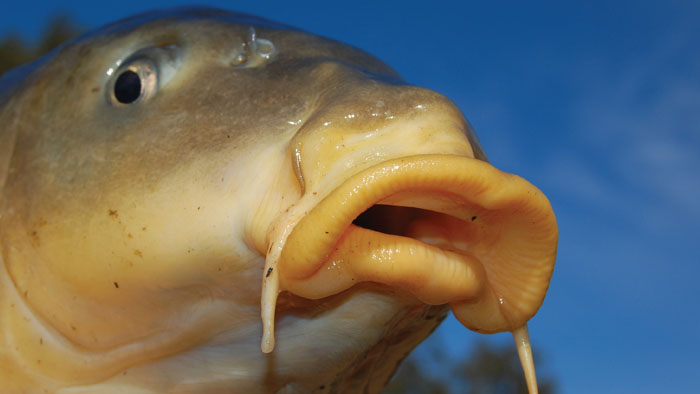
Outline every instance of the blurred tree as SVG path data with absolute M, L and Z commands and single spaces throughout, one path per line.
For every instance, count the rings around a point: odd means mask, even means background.
M 454 360 L 450 360 L 444 353 L 434 352 L 430 361 L 420 360 L 414 355 L 409 356 L 402 364 L 393 378 L 382 394 L 446 394 L 457 393 L 480 394 L 528 394 L 526 384 L 518 356 L 514 345 L 494 346 L 483 340 L 477 344 L 471 354 L 464 359 L 460 360 L 452 368 L 442 369 L 443 376 L 433 376 L 424 368 L 425 362 L 433 362 L 439 365 L 447 365 L 454 364 Z M 554 394 L 556 390 L 555 380 L 550 376 L 540 373 L 538 377 L 539 394 Z M 542 365 L 541 360 L 536 356 L 536 365 Z
M 527 394 L 528 390 L 518 355 L 514 345 L 510 346 L 495 347 L 484 341 L 478 343 L 470 358 L 455 367 L 455 375 L 463 379 L 468 388 L 467 393 L 472 394 L 503 394 L 520 393 Z M 539 394 L 553 394 L 555 390 L 555 385 L 552 378 L 539 374 L 538 379 Z M 535 356 L 536 365 L 541 364 L 539 358 Z
M 33 45 L 27 43 L 18 34 L 10 34 L 0 40 L 0 75 L 15 67 L 33 60 L 48 52 L 63 42 L 78 35 L 82 30 L 71 18 L 63 14 L 54 17 L 48 22 L 40 40 L 37 44 Z
M 18 65 L 25 63 L 33 58 L 31 51 L 22 40 L 19 36 L 12 34 L 0 40 L 0 74 Z
M 40 43 L 35 50 L 35 56 L 40 56 L 56 47 L 63 42 L 75 37 L 81 33 L 82 29 L 76 24 L 72 18 L 64 14 L 60 14 L 51 19 L 47 26 Z
M 383 394 L 449 394 L 450 390 L 448 383 L 437 377 L 426 374 L 421 366 L 421 361 L 417 360 L 415 356 L 410 356 L 403 361 L 397 372 L 383 391 Z

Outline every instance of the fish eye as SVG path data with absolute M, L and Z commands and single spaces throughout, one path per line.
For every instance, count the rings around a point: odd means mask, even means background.
M 127 104 L 136 101 L 141 94 L 142 86 L 140 77 L 135 71 L 128 70 L 119 75 L 115 83 L 114 90 L 114 95 L 118 102 Z
M 155 69 L 151 66 L 147 64 L 132 64 L 125 70 L 118 72 L 117 77 L 114 83 L 112 91 L 113 100 L 121 104 L 130 104 L 139 100 L 143 100 L 151 96 L 154 92 L 157 85 L 157 74 Z
M 173 77 L 180 63 L 180 51 L 178 47 L 173 45 L 159 47 L 149 47 L 138 51 L 124 61 L 114 70 L 110 70 L 107 75 L 111 78 L 108 83 L 108 98 L 112 105 L 117 106 L 133 105 L 147 100 L 154 96 L 161 87 Z

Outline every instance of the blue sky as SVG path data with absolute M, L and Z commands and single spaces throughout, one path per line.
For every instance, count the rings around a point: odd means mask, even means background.
M 408 82 L 444 93 L 460 107 L 475 128 L 493 165 L 520 175 L 537 185 L 549 196 L 558 217 L 561 234 L 558 259 L 549 294 L 539 314 L 529 323 L 534 343 L 564 393 L 607 393 L 698 392 L 697 370 L 700 365 L 700 285 L 700 101 L 700 2 L 691 1 L 592 1 L 566 5 L 556 1 L 515 5 L 505 2 L 459 2 L 353 1 L 343 5 L 328 1 L 261 1 L 229 4 L 206 3 L 257 14 L 355 45 L 375 54 L 397 70 Z M 39 2 L 9 2 L 0 15 L 0 34 L 15 31 L 31 39 L 37 37 L 52 12 L 64 9 L 86 27 L 95 27 L 139 11 L 177 3 L 152 1 L 84 2 L 65 0 L 60 6 Z M 468 352 L 479 335 L 467 332 L 453 319 L 448 319 L 432 340 L 455 356 Z M 490 341 L 510 342 L 508 335 L 493 335 Z

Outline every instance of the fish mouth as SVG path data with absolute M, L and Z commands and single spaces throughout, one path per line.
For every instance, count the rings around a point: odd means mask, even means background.
M 406 290 L 422 302 L 433 305 L 449 303 L 458 320 L 474 331 L 489 333 L 514 330 L 524 325 L 541 306 L 550 281 L 555 259 L 558 231 L 551 205 L 542 192 L 520 177 L 502 172 L 484 161 L 463 156 L 434 154 L 403 157 L 383 162 L 361 171 L 343 182 L 310 209 L 296 224 L 287 237 L 278 259 L 279 289 L 305 298 L 319 299 L 345 291 L 360 282 L 376 282 Z

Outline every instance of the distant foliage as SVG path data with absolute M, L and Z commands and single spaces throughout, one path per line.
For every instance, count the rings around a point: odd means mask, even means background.
M 424 373 L 420 362 L 414 356 L 409 356 L 401 365 L 396 374 L 382 393 L 385 394 L 451 394 L 449 383 L 437 377 Z
M 34 45 L 30 45 L 17 34 L 12 34 L 0 39 L 0 74 L 20 65 L 31 61 L 50 51 L 61 43 L 78 35 L 82 30 L 70 17 L 63 15 L 59 15 L 50 20 L 41 38 L 38 43 Z
M 515 346 L 493 346 L 484 341 L 477 344 L 470 355 L 455 365 L 453 360 L 448 360 L 444 352 L 436 351 L 433 355 L 434 360 L 427 361 L 418 359 L 414 356 L 409 356 L 400 367 L 397 373 L 382 394 L 455 394 L 459 393 L 476 394 L 528 394 L 527 388 L 522 370 Z M 556 394 L 555 380 L 551 377 L 538 372 L 538 385 L 540 394 Z M 427 372 L 423 365 L 427 362 L 433 362 L 440 366 L 444 373 L 440 376 L 434 376 Z M 541 366 L 541 360 L 536 356 L 536 366 Z

